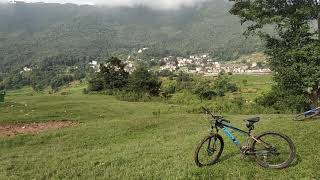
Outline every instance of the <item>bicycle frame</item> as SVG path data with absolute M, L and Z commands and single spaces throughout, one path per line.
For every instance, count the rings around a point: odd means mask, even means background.
M 304 112 L 304 114 L 305 116 L 312 115 L 312 114 L 320 112 L 320 107 L 316 108 L 315 108 L 311 110 Z
M 242 134 L 244 134 L 248 136 L 248 137 L 252 137 L 250 133 L 235 127 L 230 124 L 220 123 L 219 123 L 215 125 L 224 131 L 224 132 L 234 144 L 240 148 L 241 147 L 240 143 L 233 135 L 228 129 L 229 128 Z
M 224 132 L 231 140 L 240 150 L 241 152 L 241 148 L 242 148 L 240 143 L 227 128 L 229 128 L 240 133 L 240 134 L 244 134 L 246 135 L 255 141 L 262 144 L 267 148 L 268 148 L 271 146 L 266 143 L 255 138 L 251 133 L 251 130 L 252 132 L 253 128 L 250 128 L 248 132 L 245 131 L 231 125 L 229 121 L 220 116 L 215 116 L 207 109 L 203 107 L 202 107 L 207 114 L 210 114 L 215 122 L 213 127 L 213 122 L 211 127 L 213 131 L 214 127 L 215 127 L 217 134 L 218 132 L 218 128 L 222 129 Z M 208 148 L 209 150 L 210 143 L 207 145 L 209 145 Z M 253 127 L 253 123 L 250 125 Z M 223 123 L 225 122 L 229 124 L 227 124 Z M 255 154 L 254 151 L 253 154 Z
M 241 148 L 242 148 L 240 143 L 233 135 L 228 129 L 229 128 L 240 133 L 245 135 L 257 142 L 261 144 L 267 148 L 270 148 L 270 145 L 269 145 L 264 142 L 257 139 L 252 135 L 250 131 L 248 132 L 245 131 L 231 125 L 230 123 L 226 124 L 225 123 L 216 121 L 215 126 L 218 134 L 218 128 L 222 129 L 224 132 L 229 138 L 240 150 L 241 152 Z M 257 153 L 255 152 L 248 152 L 245 154 L 249 155 L 253 155 Z
M 205 136 L 198 145 L 194 156 L 195 162 L 199 168 L 200 167 L 210 165 L 217 163 L 223 151 L 225 142 L 223 137 L 219 134 L 220 128 L 233 143 L 239 148 L 241 157 L 244 158 L 248 156 L 255 157 L 258 163 L 263 167 L 267 168 L 280 169 L 288 167 L 293 161 L 295 157 L 295 147 L 291 139 L 287 136 L 283 134 L 271 131 L 267 131 L 259 134 L 260 135 L 253 135 L 256 133 L 252 133 L 255 123 L 259 122 L 260 118 L 259 117 L 255 117 L 244 120 L 248 129 L 244 130 L 240 129 L 236 127 L 228 120 L 221 116 L 213 115 L 207 108 L 201 107 L 207 115 L 211 115 L 210 122 L 211 127 L 211 131 L 209 135 Z M 240 143 L 233 134 L 233 132 L 237 132 L 246 137 L 245 141 Z M 278 148 L 278 144 L 275 140 L 282 142 L 286 142 L 285 146 L 290 148 Z M 273 137 L 271 139 L 268 137 Z M 283 154 L 283 156 L 279 155 Z M 279 144 L 282 145 L 283 143 Z

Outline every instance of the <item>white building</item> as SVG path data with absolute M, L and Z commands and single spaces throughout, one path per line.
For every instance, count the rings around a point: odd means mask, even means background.
M 96 73 L 97 72 L 100 72 L 100 66 L 97 61 L 93 61 L 89 63 L 90 67 L 94 69 Z
M 200 73 L 200 71 L 201 73 L 203 68 L 199 67 L 196 67 L 196 72 Z
M 32 71 L 32 69 L 27 67 L 24 67 L 23 70 L 24 72 L 28 72 Z
M 89 63 L 89 65 L 96 66 L 98 65 L 98 62 L 97 61 L 93 61 Z
M 256 67 L 257 66 L 257 62 L 252 63 L 252 66 L 250 67 Z

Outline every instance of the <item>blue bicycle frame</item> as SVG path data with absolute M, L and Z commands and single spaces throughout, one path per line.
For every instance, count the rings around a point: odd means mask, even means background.
M 244 134 L 248 136 L 251 136 L 250 133 L 245 131 L 232 126 L 233 125 L 229 124 L 221 123 L 219 126 L 229 138 L 236 146 L 241 147 L 240 143 L 233 135 L 228 129 L 229 128 L 242 134 Z
M 320 112 L 320 107 L 316 108 L 315 108 L 309 111 L 304 112 L 305 117 L 306 116 L 311 115 L 318 112 L 319 110 Z

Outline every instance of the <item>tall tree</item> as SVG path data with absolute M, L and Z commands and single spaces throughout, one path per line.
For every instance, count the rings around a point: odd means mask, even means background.
M 244 23 L 249 24 L 246 34 L 258 34 L 266 43 L 266 54 L 270 56 L 269 61 L 271 67 L 274 72 L 274 77 L 277 84 L 273 91 L 281 91 L 282 96 L 278 97 L 284 100 L 289 97 L 305 97 L 304 102 L 296 102 L 307 105 L 317 105 L 320 97 L 320 10 L 320 0 L 229 0 L 235 2 L 230 12 L 240 17 L 242 25 Z M 273 33 L 267 30 L 270 26 L 274 28 Z M 302 108 L 297 103 L 294 108 Z
M 125 71 L 125 65 L 121 60 L 116 57 L 110 57 L 105 64 L 100 64 L 100 67 L 99 72 L 97 72 L 93 78 L 89 81 L 89 90 L 94 91 L 99 91 L 104 89 L 117 90 L 122 90 L 127 85 L 128 81 L 129 73 Z
M 152 96 L 157 96 L 159 95 L 161 83 L 156 75 L 148 70 L 147 68 L 143 66 L 139 66 L 131 75 L 129 79 L 129 90 L 131 90 L 137 92 L 149 93 Z

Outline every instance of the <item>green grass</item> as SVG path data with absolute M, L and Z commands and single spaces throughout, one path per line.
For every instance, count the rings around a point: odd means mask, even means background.
M 256 126 L 256 132 L 271 130 L 283 132 L 292 138 L 297 148 L 298 157 L 294 165 L 287 169 L 281 170 L 272 170 L 260 168 L 253 159 L 241 159 L 236 147 L 223 135 L 226 143 L 224 152 L 219 163 L 211 167 L 199 168 L 195 166 L 193 159 L 194 151 L 199 141 L 208 133 L 209 127 L 207 120 L 201 114 L 187 114 L 183 106 L 179 106 L 153 102 L 135 103 L 121 102 L 110 96 L 98 95 L 81 95 L 81 87 L 76 87 L 69 90 L 66 96 L 58 94 L 51 95 L 43 93 L 39 94 L 33 92 L 29 89 L 8 92 L 6 99 L 7 103 L 0 105 L 0 123 L 17 122 L 39 122 L 55 120 L 77 120 L 81 122 L 78 126 L 57 130 L 53 130 L 35 135 L 21 135 L 14 137 L 0 137 L 0 179 L 207 179 L 211 178 L 222 179 L 320 179 L 320 173 L 320 156 L 319 131 L 320 121 L 297 122 L 291 121 L 290 115 L 261 115 L 262 119 Z M 244 128 L 244 124 L 241 120 L 249 116 L 227 115 L 235 125 Z
M 241 90 L 241 95 L 246 99 L 251 101 L 265 93 L 271 90 L 271 85 L 274 83 L 272 79 L 272 75 L 233 75 L 231 80 L 239 86 Z M 247 83 L 243 83 L 246 79 Z
M 272 75 L 240 75 L 236 74 L 231 76 L 231 82 L 235 83 L 239 88 L 241 93 L 241 95 L 244 99 L 249 101 L 253 101 L 258 97 L 270 91 L 272 86 L 274 83 L 273 78 L 272 80 Z M 235 93 L 228 93 L 227 96 L 231 98 L 240 93 L 237 92 Z M 214 81 L 215 77 L 205 77 L 208 79 Z

